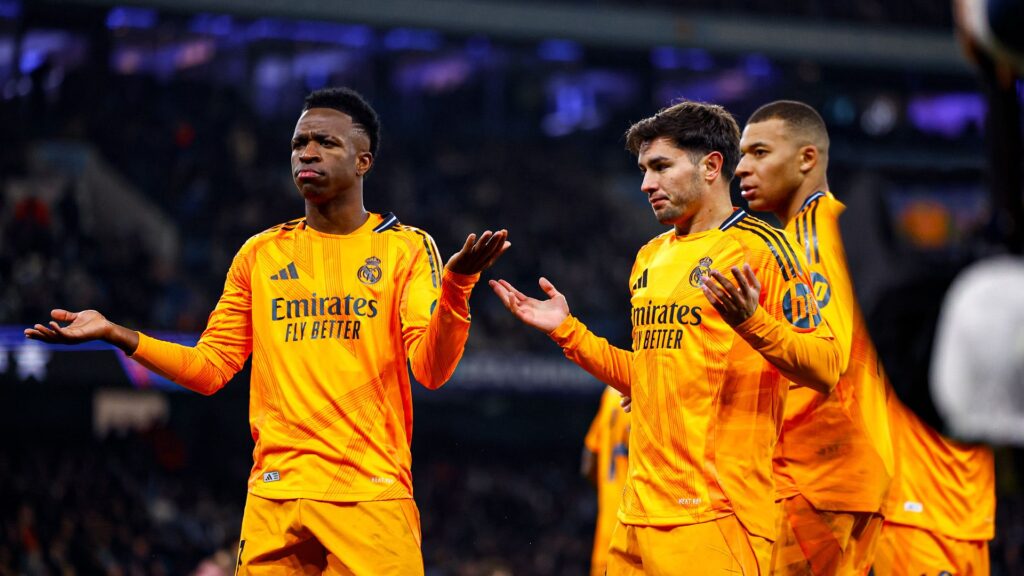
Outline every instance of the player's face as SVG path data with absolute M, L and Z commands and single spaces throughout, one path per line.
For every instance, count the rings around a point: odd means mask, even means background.
M 326 203 L 336 198 L 343 192 L 352 188 L 371 167 L 373 159 L 369 151 L 369 138 L 354 125 L 350 116 L 340 111 L 328 108 L 313 108 L 303 112 L 296 125 L 291 144 L 291 165 L 294 182 L 306 200 L 318 204 Z
M 800 147 L 788 130 L 786 123 L 780 119 L 770 119 L 765 121 L 749 124 L 744 129 L 740 140 L 741 158 L 736 170 L 736 175 L 740 181 L 741 194 L 748 202 L 751 209 L 757 211 L 773 212 L 786 204 L 799 189 L 804 176 L 800 168 L 801 164 Z
M 665 138 L 659 138 L 642 146 L 638 159 L 638 166 L 644 175 L 641 189 L 647 196 L 656 217 L 660 223 L 667 225 L 676 225 L 692 218 L 699 208 L 703 194 L 703 190 L 699 164 L 694 162 L 688 152 L 675 146 L 671 141 Z

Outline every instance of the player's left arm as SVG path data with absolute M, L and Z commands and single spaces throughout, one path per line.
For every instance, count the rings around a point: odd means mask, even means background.
M 735 331 L 788 379 L 799 385 L 806 386 L 825 394 L 829 394 L 838 382 L 841 367 L 840 348 L 826 322 L 802 331 L 792 324 L 777 319 L 762 306 L 762 285 L 748 263 L 741 269 L 734 266 L 730 271 L 735 283 L 718 270 L 712 270 L 709 278 L 704 281 L 702 287 L 705 295 L 722 317 Z M 770 292 L 767 297 L 774 298 L 782 296 Z M 816 309 L 816 303 L 809 304 Z
M 488 269 L 510 246 L 505 229 L 496 232 L 486 231 L 481 235 L 470 234 L 461 249 L 449 259 L 443 270 L 439 270 L 439 254 L 433 240 L 426 236 L 423 248 L 417 252 L 412 265 L 411 279 L 405 285 L 400 306 L 403 339 L 411 368 L 416 380 L 428 388 L 435 389 L 444 384 L 454 372 L 463 354 L 470 327 L 469 297 L 483 270 Z

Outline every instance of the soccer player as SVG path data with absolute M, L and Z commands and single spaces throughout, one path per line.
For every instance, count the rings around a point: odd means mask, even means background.
M 885 520 L 874 563 L 874 575 L 879 576 L 917 576 L 921 574 L 940 574 L 986 576 L 990 573 L 989 542 L 994 538 L 996 505 L 994 455 L 987 446 L 959 443 L 945 438 L 923 422 L 892 394 L 889 403 L 889 415 L 896 461 L 895 477 L 885 507 Z
M 239 574 L 316 573 L 401 576 L 423 574 L 418 511 L 412 498 L 411 455 L 412 406 L 408 364 L 418 382 L 433 390 L 448 381 L 462 355 L 470 324 L 468 298 L 481 273 L 509 247 L 506 230 L 469 235 L 463 247 L 443 266 L 433 240 L 423 231 L 400 223 L 393 214 L 368 213 L 363 206 L 363 180 L 374 164 L 380 136 L 377 113 L 353 90 L 329 87 L 309 94 L 291 140 L 292 177 L 305 202 L 305 216 L 271 228 L 250 238 L 237 253 L 227 274 L 224 291 L 196 347 L 186 347 L 153 338 L 112 323 L 98 312 L 54 310 L 48 327 L 40 324 L 25 331 L 27 338 L 70 344 L 99 339 L 117 346 L 144 365 L 187 388 L 207 395 L 218 391 L 252 357 L 250 424 L 255 446 L 237 560 Z
M 828 397 L 806 389 L 792 389 L 787 400 L 783 430 L 775 460 L 776 488 L 783 508 L 773 558 L 773 574 L 867 574 L 882 523 L 881 508 L 892 477 L 893 460 L 886 408 L 886 387 L 880 364 L 854 296 L 837 220 L 845 208 L 829 191 L 826 175 L 830 140 L 823 119 L 812 107 L 797 101 L 775 101 L 756 110 L 747 122 L 740 141 L 741 155 L 736 172 L 743 195 L 752 210 L 772 212 L 797 239 L 808 262 L 817 303 L 842 350 L 843 377 Z
M 626 134 L 627 148 L 636 155 L 643 175 L 642 187 L 658 221 L 673 228 L 641 247 L 630 276 L 632 351 L 617 348 L 595 335 L 570 313 L 567 301 L 545 277 L 539 282 L 548 299 L 529 298 L 503 279 L 489 284 L 516 318 L 549 334 L 569 358 L 599 379 L 632 398 L 628 478 L 610 548 L 608 575 L 767 574 L 776 528 L 772 460 L 790 380 L 828 393 L 839 377 L 839 348 L 817 312 L 804 257 L 785 234 L 730 204 L 729 186 L 739 155 L 739 127 L 724 107 L 683 101 L 633 125 Z
M 622 395 L 608 386 L 602 395 L 600 406 L 585 438 L 581 469 L 582 473 L 596 485 L 598 496 L 598 509 L 591 564 L 591 576 L 604 576 L 607 566 L 607 558 L 611 535 L 616 523 L 616 517 L 627 477 L 629 428 L 630 416 L 621 405 Z

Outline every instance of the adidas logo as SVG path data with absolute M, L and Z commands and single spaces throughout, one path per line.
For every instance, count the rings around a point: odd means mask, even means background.
M 641 288 L 646 288 L 648 284 L 648 269 L 645 269 L 642 274 L 637 280 L 632 287 L 632 290 L 637 290 Z
M 277 273 L 269 277 L 272 280 L 279 280 L 298 279 L 299 277 L 294 262 L 290 262 L 286 268 L 282 269 Z

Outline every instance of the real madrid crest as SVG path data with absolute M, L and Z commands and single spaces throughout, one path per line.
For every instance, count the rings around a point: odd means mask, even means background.
M 382 278 L 381 260 L 376 257 L 371 257 L 366 259 L 365 264 L 358 269 L 357 274 L 358 279 L 363 283 L 367 285 L 371 285 L 376 283 Z
M 689 278 L 689 282 L 692 287 L 697 288 L 701 286 L 701 277 L 706 277 L 710 275 L 710 267 L 712 263 L 712 258 L 705 256 L 699 260 L 698 264 L 690 273 Z

